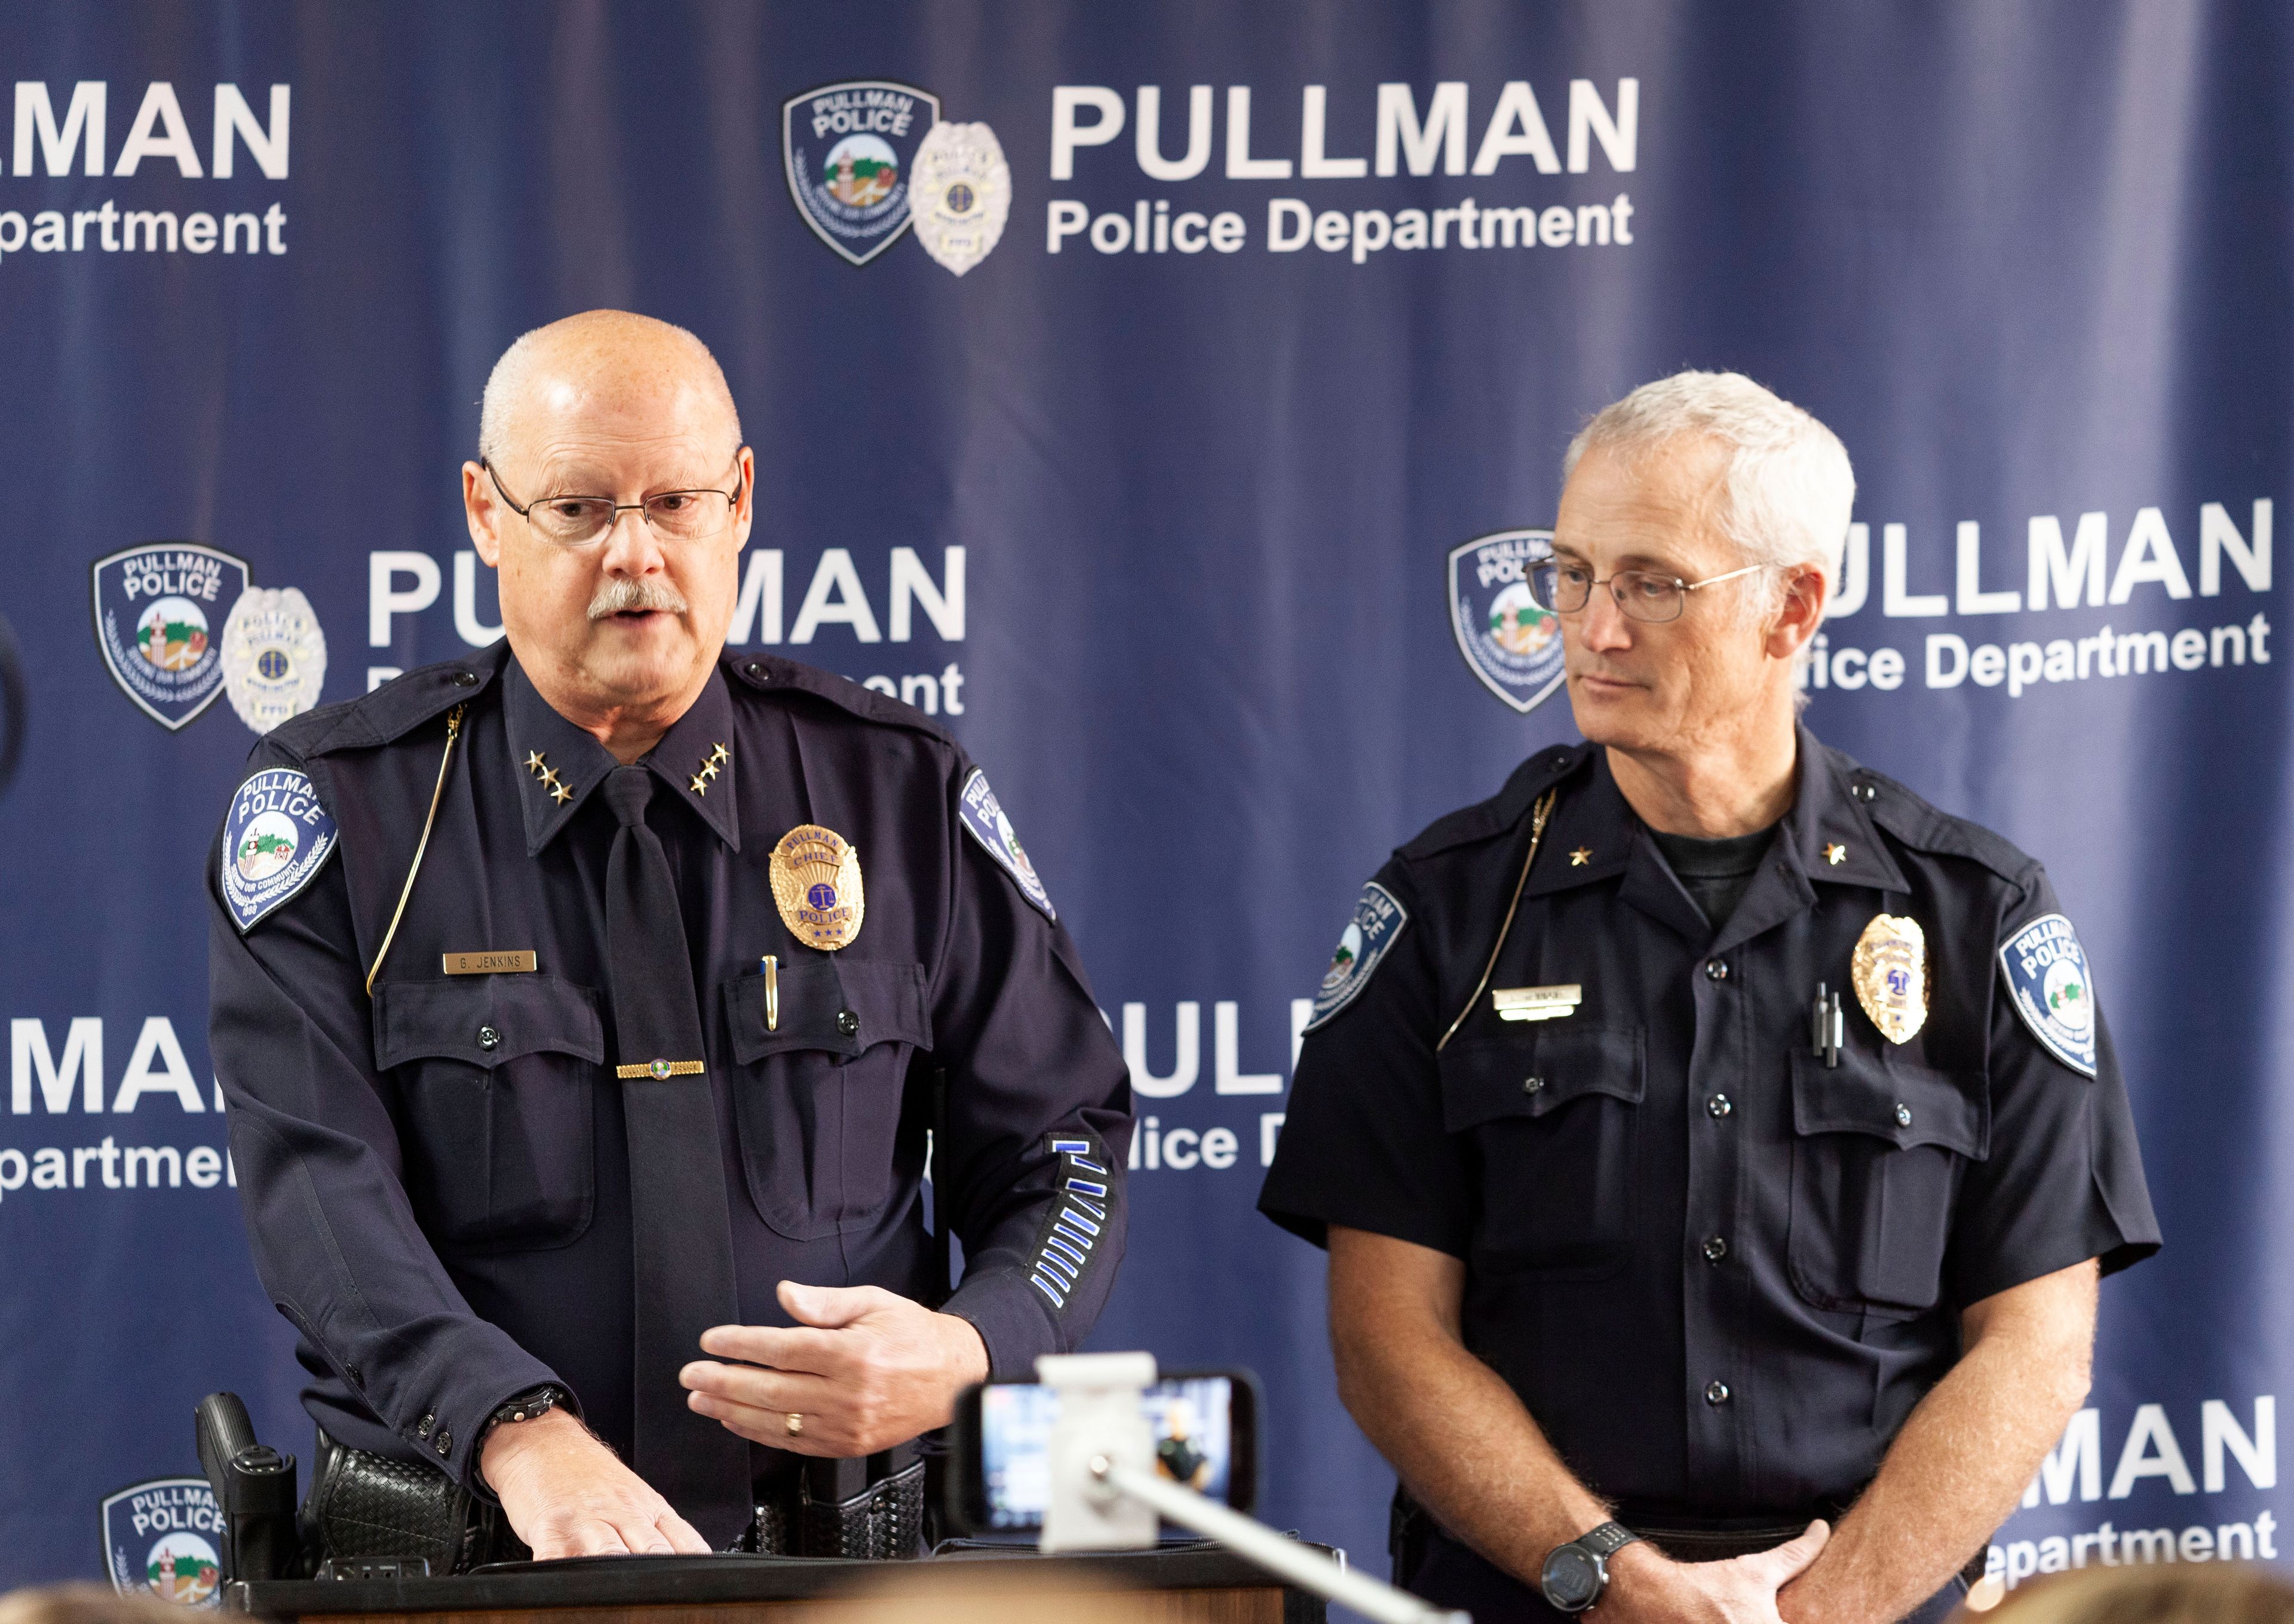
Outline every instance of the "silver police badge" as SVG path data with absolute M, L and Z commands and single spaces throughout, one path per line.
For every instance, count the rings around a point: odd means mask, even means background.
M 1008 217 L 1012 191 L 1010 169 L 992 129 L 986 123 L 940 123 L 929 131 L 916 151 L 912 182 L 912 214 L 917 240 L 932 258 L 959 278 L 983 259 L 999 240 Z
M 788 187 L 801 215 L 819 239 L 852 265 L 864 265 L 890 247 L 911 223 L 911 174 L 919 142 L 939 120 L 939 100 L 928 92 L 896 82 L 859 80 L 826 85 L 789 99 L 784 105 L 784 161 Z
M 318 703 L 327 664 L 326 641 L 315 613 L 299 589 L 249 589 L 240 597 L 222 631 L 222 662 L 224 686 L 236 714 L 257 735 L 265 734 Z
M 148 543 L 100 557 L 91 568 L 96 644 L 115 682 L 139 709 L 171 731 L 180 729 L 200 715 L 224 686 L 217 624 L 248 588 L 249 570 L 247 561 L 201 543 L 176 541 Z
M 1509 530 L 1478 536 L 1451 549 L 1448 557 L 1450 611 L 1456 643 L 1468 667 L 1489 691 L 1516 711 L 1526 714 L 1553 693 L 1564 678 L 1564 650 L 1558 617 L 1536 604 L 1529 589 L 1529 568 L 1551 556 L 1551 532 L 1544 530 Z

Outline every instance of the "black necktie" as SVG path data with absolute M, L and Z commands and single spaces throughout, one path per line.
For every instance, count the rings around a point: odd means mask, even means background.
M 655 779 L 643 766 L 623 766 L 608 774 L 602 791 L 619 822 L 606 879 L 607 951 L 629 1156 L 635 1277 L 635 1469 L 718 1549 L 727 1547 L 752 1516 L 747 1444 L 716 1421 L 690 1411 L 676 1373 L 701 1353 L 697 1340 L 704 1328 L 737 1320 L 730 1222 L 718 1125 L 691 967 L 672 876 L 661 841 L 644 821 Z

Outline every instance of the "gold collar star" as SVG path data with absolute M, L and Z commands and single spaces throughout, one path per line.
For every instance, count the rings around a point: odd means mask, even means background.
M 530 751 L 525 765 L 526 769 L 538 775 L 544 769 L 544 757 L 541 751 Z
M 1843 843 L 1827 843 L 1824 849 L 1824 856 L 1828 865 L 1837 866 L 1844 862 L 1849 851 Z
M 1589 848 L 1582 846 L 1570 853 L 1571 866 L 1583 866 L 1589 865 L 1593 855 Z
M 556 780 L 554 775 L 549 787 L 553 800 L 562 805 L 573 799 L 573 791 L 561 781 Z
M 721 766 L 729 762 L 729 752 L 723 742 L 714 743 L 709 753 L 704 757 L 696 773 L 690 778 L 688 787 L 696 796 L 705 796 L 708 786 L 718 775 Z

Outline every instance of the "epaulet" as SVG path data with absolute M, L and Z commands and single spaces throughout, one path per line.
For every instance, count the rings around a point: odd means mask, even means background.
M 1487 800 L 1444 816 L 1397 850 L 1404 859 L 1420 859 L 1450 849 L 1502 836 L 1517 826 L 1542 793 L 1568 776 L 1590 757 L 1593 745 L 1582 743 L 1574 746 L 1554 746 L 1528 759 L 1512 773 L 1500 792 Z
M 794 690 L 824 701 L 864 721 L 920 732 L 952 748 L 961 748 L 948 733 L 918 710 L 882 693 L 829 672 L 802 663 L 774 656 L 728 654 L 721 661 L 730 680 L 756 693 L 777 695 Z
M 455 706 L 479 696 L 499 678 L 508 649 L 507 640 L 468 658 L 440 662 L 404 673 L 361 697 L 317 708 L 284 722 L 264 739 L 299 759 L 309 759 L 344 750 L 375 747 L 393 742 Z
M 1843 753 L 1826 747 L 1846 783 L 1870 786 L 1873 792 L 1866 808 L 1873 822 L 1908 849 L 1924 854 L 1963 857 L 1978 863 L 2005 881 L 2016 885 L 2027 884 L 2039 864 L 2011 842 L 1980 824 L 1943 812 L 1898 781 L 1860 765 Z

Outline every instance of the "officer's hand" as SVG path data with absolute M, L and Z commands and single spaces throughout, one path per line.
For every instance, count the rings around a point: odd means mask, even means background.
M 525 1422 L 496 1425 L 484 1440 L 480 1467 L 517 1534 L 541 1560 L 594 1555 L 709 1553 L 711 1547 L 665 1500 L 566 1411 L 553 1409 Z
M 1629 1546 L 1610 1559 L 1612 1583 L 1599 1604 L 1599 1613 L 1634 1624 L 1660 1620 L 1673 1624 L 1781 1624 L 1777 1593 L 1812 1563 L 1830 1537 L 1829 1526 L 1819 1519 L 1796 1539 L 1769 1551 L 1720 1562 L 1685 1563 L 1672 1562 L 1645 1542 Z
M 722 1325 L 703 1333 L 704 1352 L 747 1363 L 745 1367 L 696 1360 L 679 1372 L 691 1407 L 745 1438 L 807 1455 L 847 1458 L 874 1453 L 949 1421 L 956 1393 L 988 1375 L 985 1344 L 970 1323 L 874 1287 L 816 1287 L 783 1281 L 777 1299 L 799 1326 L 792 1329 Z M 801 1417 L 799 1433 L 788 1431 L 792 1414 Z

